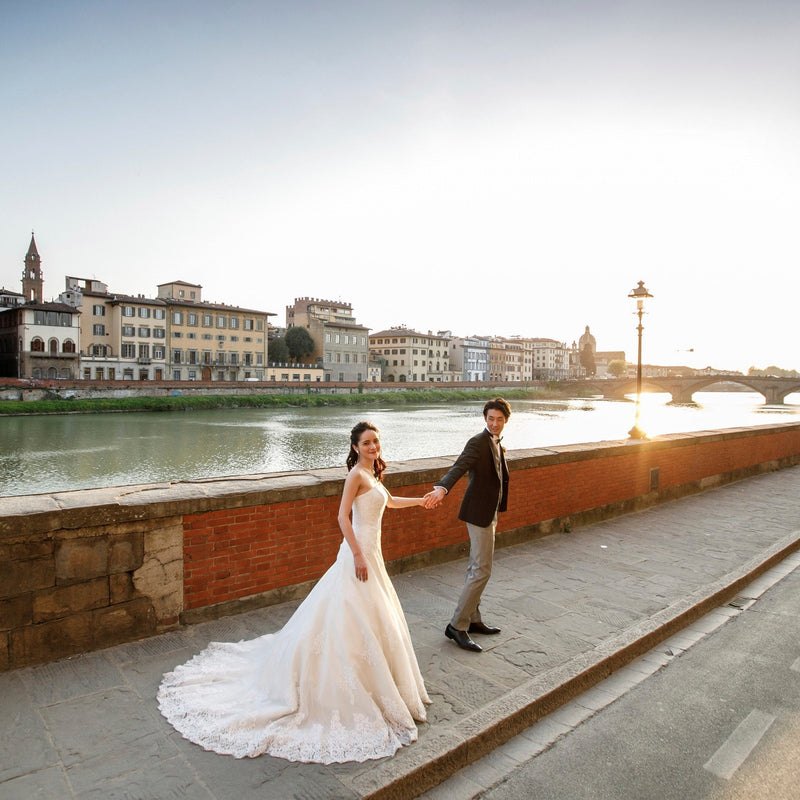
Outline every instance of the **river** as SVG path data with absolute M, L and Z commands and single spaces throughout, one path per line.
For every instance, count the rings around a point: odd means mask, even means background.
M 221 409 L 208 411 L 0 417 L 0 497 L 87 488 L 247 474 L 289 471 L 342 465 L 347 455 L 350 428 L 361 419 L 369 419 L 381 429 L 384 457 L 388 463 L 422 457 L 457 455 L 468 436 L 480 430 L 482 403 L 464 402 L 448 405 L 255 409 Z M 611 440 L 625 439 L 634 421 L 634 403 L 599 399 L 516 401 L 503 440 L 509 450 Z M 668 405 L 669 395 L 643 395 L 640 424 L 650 436 L 800 420 L 800 395 L 790 395 L 785 406 L 764 406 L 762 395 L 740 392 L 696 393 L 694 406 Z

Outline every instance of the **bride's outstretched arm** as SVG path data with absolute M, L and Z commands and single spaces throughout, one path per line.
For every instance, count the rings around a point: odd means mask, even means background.
M 387 502 L 387 506 L 391 508 L 403 508 L 415 506 L 425 506 L 425 499 L 422 497 L 394 497 L 387 491 L 388 498 Z

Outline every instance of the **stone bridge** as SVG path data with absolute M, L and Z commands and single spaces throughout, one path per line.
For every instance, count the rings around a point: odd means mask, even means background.
M 783 405 L 787 395 L 800 391 L 800 378 L 786 378 L 732 375 L 701 375 L 685 377 L 642 377 L 642 392 L 670 393 L 672 403 L 692 403 L 693 394 L 721 382 L 738 384 L 764 396 L 767 405 Z M 588 378 L 583 380 L 559 382 L 559 387 L 585 394 L 589 393 L 598 394 L 610 399 L 623 399 L 636 392 L 636 378 L 602 379 Z

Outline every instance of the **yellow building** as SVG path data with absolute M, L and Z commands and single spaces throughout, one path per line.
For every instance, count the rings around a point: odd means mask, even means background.
M 175 281 L 158 285 L 158 299 L 164 302 L 167 308 L 167 326 L 168 346 L 167 359 L 168 379 L 176 380 L 231 381 L 264 380 L 266 376 L 268 345 L 268 320 L 274 313 L 202 301 L 202 286 L 181 281 Z
M 108 380 L 234 381 L 266 379 L 268 318 L 274 314 L 222 304 L 202 302 L 202 286 L 179 281 L 159 285 L 157 298 L 115 294 L 108 291 L 108 286 L 99 280 L 66 277 L 66 290 L 60 296 L 61 301 L 81 310 L 81 335 L 80 372 L 83 379 Z
M 281 363 L 283 364 L 270 363 L 266 368 L 264 380 L 274 382 L 289 382 L 318 383 L 322 381 L 324 377 L 323 367 L 307 364 Z

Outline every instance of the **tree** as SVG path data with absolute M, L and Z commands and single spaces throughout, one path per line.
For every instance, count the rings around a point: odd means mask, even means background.
M 269 341 L 268 346 L 268 360 L 272 363 L 285 363 L 289 361 L 289 352 L 284 337 L 277 337 Z
M 315 346 L 313 339 L 306 328 L 298 326 L 288 328 L 285 337 L 286 345 L 288 349 L 290 359 L 296 363 L 302 361 L 308 356 L 313 353 Z
M 607 368 L 608 373 L 615 377 L 619 377 L 627 373 L 627 365 L 625 361 L 618 359 L 610 361 Z

